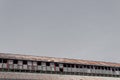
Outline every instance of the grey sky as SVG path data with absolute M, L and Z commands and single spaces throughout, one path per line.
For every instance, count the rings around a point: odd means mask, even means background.
M 92 60 L 102 61 L 106 61 L 119 62 L 120 60 L 120 35 L 119 37 L 120 31 L 120 0 L 0 0 L 0 52 L 15 53 L 22 54 L 26 54 L 44 56 L 60 57 L 69 58 L 74 58 Z

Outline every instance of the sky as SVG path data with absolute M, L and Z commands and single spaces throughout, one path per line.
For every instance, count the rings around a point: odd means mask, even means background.
M 120 8 L 120 0 L 0 0 L 0 52 L 3 53 L 22 54 L 40 56 L 48 56 L 52 57 L 69 58 L 80 59 L 98 61 L 116 62 L 119 63 L 120 61 Z

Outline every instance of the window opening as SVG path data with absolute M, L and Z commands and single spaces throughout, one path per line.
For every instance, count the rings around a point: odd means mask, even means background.
M 48 62 L 47 61 L 46 66 L 50 66 L 50 63 Z
M 60 68 L 60 72 L 63 72 L 63 70 L 64 69 Z
M 2 59 L 0 59 L 0 63 L 2 63 Z
M 3 63 L 7 63 L 7 59 L 3 59 Z
M 13 60 L 13 64 L 18 64 L 18 60 Z
M 23 64 L 27 64 L 27 61 L 23 61 Z
M 39 61 L 36 63 L 39 65 L 41 65 L 41 62 Z

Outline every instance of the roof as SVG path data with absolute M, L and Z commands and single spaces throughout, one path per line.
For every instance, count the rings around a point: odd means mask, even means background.
M 50 57 L 38 56 L 27 55 L 15 54 L 1 53 L 0 54 L 0 58 L 14 59 L 27 60 L 41 61 L 52 62 L 68 63 L 74 64 L 78 64 L 91 65 L 105 66 L 118 67 L 120 67 L 120 63 L 105 62 L 99 61 L 93 61 L 85 60 L 75 59 L 61 58 Z

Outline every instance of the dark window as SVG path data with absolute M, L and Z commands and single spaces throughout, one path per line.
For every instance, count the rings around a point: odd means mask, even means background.
M 118 71 L 118 68 L 115 68 L 116 71 Z
M 60 72 L 63 72 L 63 70 L 64 69 L 60 68 Z
M 39 61 L 36 63 L 39 65 L 41 65 L 41 62 Z
M 95 69 L 98 69 L 97 65 L 96 67 L 95 65 Z
M 7 63 L 7 59 L 3 59 L 3 63 Z
M 113 69 L 112 67 L 112 71 L 115 71 L 114 67 Z
M 120 68 L 117 69 L 120 71 Z
M 82 65 L 79 67 L 82 68 Z
M 64 67 L 67 67 L 67 64 L 63 64 Z
M 2 59 L 0 59 L 0 63 L 2 63 Z
M 95 67 L 91 66 L 91 70 L 92 69 Z
M 26 59 L 24 62 L 23 60 L 23 64 L 27 64 L 27 63 Z
M 108 67 L 108 70 L 110 70 L 110 67 Z
M 69 65 L 68 63 L 68 67 L 71 67 L 70 63 Z
M 72 68 L 74 68 L 74 64 L 72 64 Z
M 90 66 L 87 66 L 88 69 L 90 69 Z
M 55 63 L 55 66 L 58 67 L 60 65 L 57 63 Z
M 102 67 L 101 67 L 103 71 L 104 69 L 103 65 Z
M 99 69 L 101 69 L 99 65 L 98 68 Z
M 77 66 L 76 64 L 76 68 L 79 68 L 78 64 Z
M 105 70 L 107 70 L 107 67 L 105 67 Z
M 50 66 L 50 63 L 48 62 L 45 64 L 48 66 Z
M 13 64 L 17 64 L 18 62 L 18 60 L 13 60 Z

